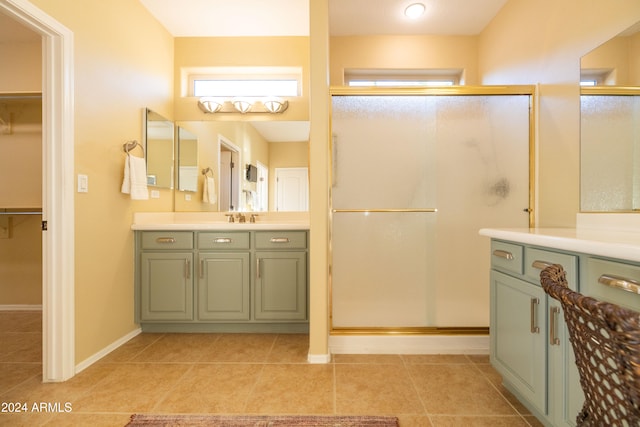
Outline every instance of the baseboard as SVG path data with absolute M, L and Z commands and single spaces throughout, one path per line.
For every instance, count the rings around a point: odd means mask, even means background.
M 311 364 L 325 364 L 330 363 L 331 359 L 331 354 L 308 354 L 308 362 Z
M 113 351 L 133 338 L 141 333 L 143 331 L 139 328 L 134 330 L 115 341 L 104 348 L 83 361 L 76 365 L 75 370 L 75 374 L 79 373 L 93 364 Z
M 42 304 L 0 304 L 0 311 L 42 311 Z
M 331 354 L 489 354 L 489 335 L 437 335 L 379 336 L 358 336 L 340 335 L 329 337 L 329 349 Z

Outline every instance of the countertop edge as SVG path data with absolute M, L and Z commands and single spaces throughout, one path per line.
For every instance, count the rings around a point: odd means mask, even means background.
M 299 224 L 289 223 L 283 224 L 257 223 L 213 223 L 209 224 L 205 223 L 151 223 L 133 224 L 130 230 L 137 231 L 214 231 L 218 230 L 223 231 L 248 231 L 271 230 L 309 230 L 309 224 Z
M 497 239 L 581 253 L 636 262 L 640 262 L 640 233 L 635 231 L 627 232 L 584 229 L 586 230 L 564 228 L 552 229 L 500 229 L 484 228 L 479 231 L 480 235 Z

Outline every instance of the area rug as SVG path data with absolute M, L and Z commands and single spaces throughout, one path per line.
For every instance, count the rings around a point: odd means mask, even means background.
M 233 415 L 154 415 L 134 414 L 126 427 L 149 426 L 176 427 L 199 427 L 203 426 L 212 427 L 399 427 L 397 417 L 375 416 L 309 416 L 293 415 L 289 416 Z

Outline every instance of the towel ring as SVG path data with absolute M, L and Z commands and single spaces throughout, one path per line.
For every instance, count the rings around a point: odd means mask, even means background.
M 129 153 L 134 149 L 137 147 L 140 147 L 144 155 L 144 149 L 141 144 L 139 144 L 137 140 L 130 140 L 132 141 L 127 141 L 124 145 L 123 143 L 123 148 L 124 152 L 128 154 Z
M 207 176 L 207 172 L 208 174 L 210 171 L 213 178 L 213 170 L 209 167 L 208 167 L 204 169 L 203 168 L 202 173 L 203 175 Z

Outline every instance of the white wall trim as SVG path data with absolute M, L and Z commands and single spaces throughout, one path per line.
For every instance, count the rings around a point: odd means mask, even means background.
M 308 362 L 312 364 L 325 364 L 330 363 L 331 359 L 331 354 L 308 354 Z
M 74 194 L 73 190 L 74 158 L 74 84 L 73 33 L 64 26 L 26 0 L 0 0 L 0 11 L 41 35 L 42 44 L 43 140 L 43 210 L 42 219 L 48 223 L 48 231 L 43 233 L 43 382 L 63 381 L 72 377 L 75 371 L 74 252 Z
M 28 304 L 3 304 L 1 305 L 0 306 L 0 312 L 5 311 L 42 311 L 42 305 Z
M 340 335 L 329 337 L 329 349 L 332 354 L 489 354 L 489 335 L 473 336 L 462 335 L 433 335 L 381 336 L 355 336 Z
M 124 344 L 141 333 L 142 332 L 141 328 L 138 328 L 118 339 L 101 350 L 95 353 L 89 357 L 78 364 L 75 368 L 75 374 L 79 373 Z

